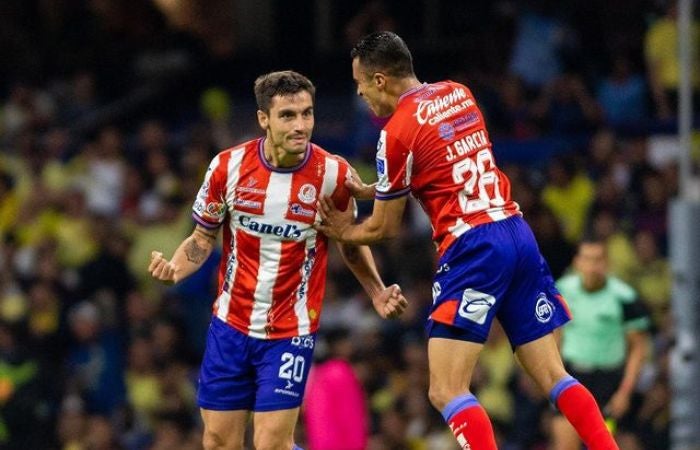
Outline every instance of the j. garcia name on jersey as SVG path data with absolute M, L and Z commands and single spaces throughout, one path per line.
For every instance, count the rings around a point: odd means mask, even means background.
M 416 120 L 420 125 L 424 125 L 426 122 L 432 125 L 463 111 L 467 108 L 474 105 L 474 101 L 468 97 L 466 91 L 462 88 L 457 88 L 446 95 L 437 97 L 429 100 L 422 100 L 418 103 L 415 114 Z
M 480 150 L 488 146 L 489 143 L 484 130 L 478 130 L 446 146 L 447 153 L 446 158 L 447 161 L 451 161 L 460 156 L 466 155 L 472 152 Z
M 297 225 L 293 224 L 275 225 L 257 221 L 248 216 L 242 215 L 239 218 L 240 225 L 249 230 L 258 233 L 268 234 L 288 239 L 298 240 L 301 237 L 302 231 Z

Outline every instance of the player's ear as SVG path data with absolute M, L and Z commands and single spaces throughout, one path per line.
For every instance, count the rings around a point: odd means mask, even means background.
M 267 130 L 269 123 L 269 116 L 264 112 L 260 110 L 257 110 L 257 116 L 258 122 L 260 126 L 263 130 Z
M 380 89 L 384 88 L 386 84 L 386 75 L 383 73 L 379 72 L 375 72 L 373 76 L 373 81 L 376 87 Z

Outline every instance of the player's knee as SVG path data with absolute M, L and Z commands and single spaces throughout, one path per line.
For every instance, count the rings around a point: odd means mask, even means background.
M 435 383 L 431 383 L 429 389 L 428 395 L 431 403 L 438 411 L 442 411 L 448 403 L 460 393 L 447 388 L 446 386 Z
M 204 450 L 242 450 L 242 444 L 233 442 L 223 434 L 211 429 L 205 429 L 203 434 L 202 443 Z
M 293 441 L 292 437 L 275 435 L 275 433 L 263 432 L 254 434 L 254 446 L 256 450 L 280 450 L 293 448 Z

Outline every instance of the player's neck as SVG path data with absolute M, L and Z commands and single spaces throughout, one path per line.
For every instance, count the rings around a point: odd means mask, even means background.
M 264 142 L 263 147 L 263 151 L 265 159 L 272 167 L 283 168 L 293 167 L 299 164 L 305 158 L 305 153 L 297 154 L 289 153 L 282 148 L 274 145 L 268 137 Z

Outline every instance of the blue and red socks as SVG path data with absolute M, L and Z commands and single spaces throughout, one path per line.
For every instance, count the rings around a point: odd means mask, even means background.
M 589 450 L 620 450 L 607 428 L 603 417 L 596 401 L 588 389 L 571 376 L 567 376 L 558 381 L 550 393 L 550 400 L 567 419 L 576 430 L 582 440 Z
M 472 394 L 465 394 L 455 398 L 448 403 L 443 410 L 442 414 L 462 449 L 463 450 L 497 450 L 493 428 L 487 413 Z

